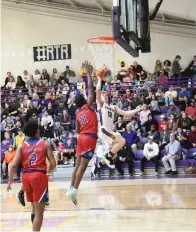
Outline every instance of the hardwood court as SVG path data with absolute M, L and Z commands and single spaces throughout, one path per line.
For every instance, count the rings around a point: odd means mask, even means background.
M 196 178 L 160 179 L 130 179 L 94 181 L 83 181 L 78 196 L 79 202 L 77 207 L 72 204 L 65 194 L 70 182 L 66 181 L 50 182 L 49 188 L 50 204 L 45 213 L 45 218 L 42 231 L 196 231 Z M 23 208 L 16 202 L 15 195 L 16 191 L 20 188 L 20 184 L 13 185 L 13 190 L 8 195 L 6 191 L 6 184 L 1 184 L 1 231 L 31 231 L 30 214 L 30 204 Z

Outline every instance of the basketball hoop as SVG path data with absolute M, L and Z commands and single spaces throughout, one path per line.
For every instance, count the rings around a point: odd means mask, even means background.
M 116 43 L 113 38 L 114 37 L 95 37 L 97 38 L 92 38 L 87 40 L 90 49 L 92 53 L 96 63 L 95 65 L 97 70 L 105 66 L 112 72 L 114 71 L 113 68 L 113 53 Z

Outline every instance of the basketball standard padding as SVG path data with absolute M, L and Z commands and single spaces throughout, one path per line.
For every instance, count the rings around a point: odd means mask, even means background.
M 96 71 L 97 76 L 100 76 L 98 77 L 103 78 L 107 76 L 108 74 L 108 70 L 109 72 L 108 68 L 104 67 L 101 68 Z

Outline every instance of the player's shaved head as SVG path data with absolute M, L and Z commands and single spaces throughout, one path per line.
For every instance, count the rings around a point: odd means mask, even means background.
M 39 126 L 37 121 L 30 121 L 26 123 L 25 124 L 23 128 L 23 131 L 25 135 L 31 138 L 34 137 L 36 137 L 39 127 Z
M 75 98 L 75 101 L 76 107 L 81 107 L 85 104 L 87 104 L 87 102 L 83 95 L 81 93 L 79 96 L 78 94 Z

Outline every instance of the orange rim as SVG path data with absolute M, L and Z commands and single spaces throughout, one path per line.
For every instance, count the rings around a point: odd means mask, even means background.
M 115 42 L 113 38 L 114 37 L 94 37 L 96 38 L 91 38 L 87 40 L 88 43 L 95 44 L 115 44 Z

